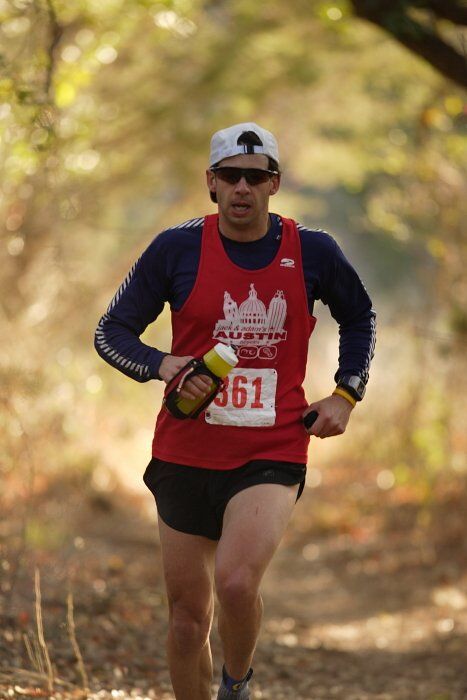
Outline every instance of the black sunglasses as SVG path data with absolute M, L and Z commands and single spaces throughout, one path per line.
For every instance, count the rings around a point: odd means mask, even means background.
M 218 167 L 212 167 L 210 170 L 222 180 L 230 184 L 235 184 L 239 182 L 242 177 L 245 177 L 247 184 L 253 186 L 262 184 L 270 180 L 273 175 L 278 175 L 278 171 L 272 170 L 267 170 L 252 168 L 240 168 L 234 167 L 220 166 Z

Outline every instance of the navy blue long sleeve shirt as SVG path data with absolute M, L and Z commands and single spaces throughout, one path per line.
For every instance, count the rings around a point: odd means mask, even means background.
M 173 310 L 180 310 L 195 284 L 201 252 L 201 238 L 204 216 L 181 224 L 158 234 L 127 275 L 100 321 L 95 334 L 95 349 L 104 360 L 130 377 L 140 382 L 159 378 L 159 366 L 166 353 L 143 343 L 139 338 L 147 326 L 156 320 L 167 302 Z M 310 230 L 298 224 L 302 253 L 302 260 L 309 311 L 313 313 L 315 301 L 320 300 L 329 307 L 331 314 L 339 326 L 339 366 L 335 376 L 336 382 L 342 375 L 357 375 L 366 384 L 375 344 L 375 314 L 369 297 L 358 275 L 331 236 L 322 230 Z M 240 242 L 221 236 L 226 253 L 233 262 L 244 269 L 259 269 L 271 263 L 279 248 L 282 234 L 282 220 L 277 214 L 270 214 L 271 225 L 266 235 L 260 239 L 249 242 Z

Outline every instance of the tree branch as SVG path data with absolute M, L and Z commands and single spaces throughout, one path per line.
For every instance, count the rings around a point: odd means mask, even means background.
M 55 58 L 56 48 L 64 31 L 58 22 L 56 12 L 51 0 L 46 0 L 47 10 L 50 28 L 50 40 L 47 49 L 48 62 L 46 70 L 46 75 L 44 88 L 45 96 L 51 101 L 53 101 L 51 91 L 52 93 L 52 79 L 55 66 Z
M 408 3 L 402 0 L 398 2 L 387 0 L 351 0 L 356 15 L 382 28 L 394 37 L 397 41 L 429 63 L 442 74 L 460 86 L 467 87 L 467 63 L 465 53 L 458 52 L 438 34 L 429 27 L 417 22 L 406 14 L 407 6 L 420 7 L 418 3 Z M 433 0 L 432 6 L 436 5 L 438 0 Z M 423 5 L 428 6 L 428 2 Z
M 456 2 L 456 0 L 422 0 L 418 6 L 434 13 L 439 18 L 450 20 L 452 23 L 462 25 L 467 25 L 467 6 L 463 3 Z

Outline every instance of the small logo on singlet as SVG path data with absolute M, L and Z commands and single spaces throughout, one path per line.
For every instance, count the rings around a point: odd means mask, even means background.
M 290 268 L 295 268 L 295 262 L 293 259 L 287 258 L 282 258 L 280 262 L 280 266 Z

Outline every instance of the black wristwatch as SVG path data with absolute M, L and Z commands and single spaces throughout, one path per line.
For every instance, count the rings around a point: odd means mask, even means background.
M 365 395 L 366 386 L 359 376 L 353 375 L 343 375 L 338 381 L 337 386 L 340 387 L 346 391 L 357 401 L 361 401 Z

